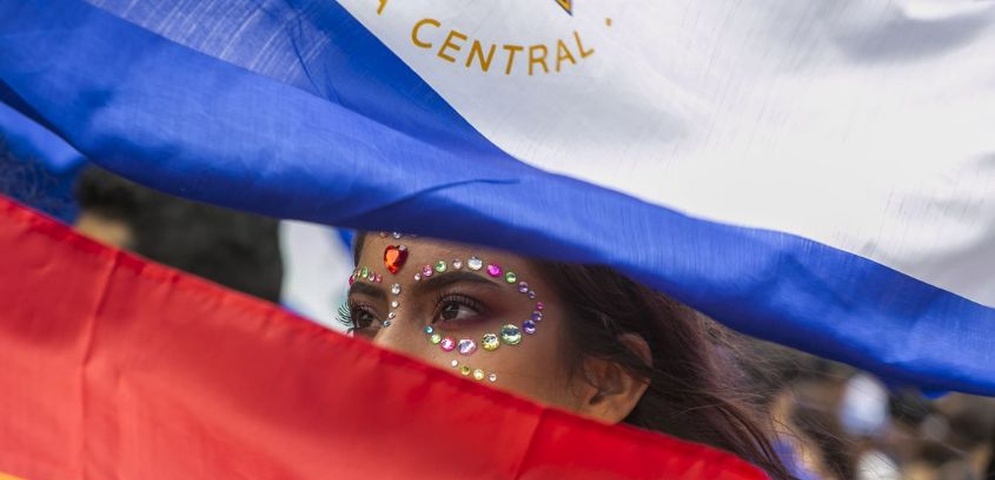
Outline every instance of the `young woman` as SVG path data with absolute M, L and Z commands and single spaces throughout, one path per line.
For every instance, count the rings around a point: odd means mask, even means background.
M 622 422 L 727 450 L 764 469 L 774 478 L 789 478 L 773 453 L 762 421 L 732 400 L 721 379 L 723 367 L 710 338 L 708 322 L 688 308 L 608 268 L 539 261 L 496 250 L 397 234 L 373 233 L 358 236 L 356 251 L 357 267 L 352 277 L 347 307 L 341 315 L 354 333 L 386 348 L 402 352 L 447 369 L 459 375 L 607 423 Z

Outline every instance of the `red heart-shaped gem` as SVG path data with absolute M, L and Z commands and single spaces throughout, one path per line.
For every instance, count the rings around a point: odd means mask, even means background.
M 408 255 L 407 248 L 403 245 L 388 245 L 384 252 L 384 262 L 386 267 L 390 273 L 395 274 L 402 268 L 407 259 Z

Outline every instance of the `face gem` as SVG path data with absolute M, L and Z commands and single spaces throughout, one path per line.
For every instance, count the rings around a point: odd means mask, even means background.
M 460 373 L 465 376 L 469 376 L 471 372 L 471 368 L 469 366 L 463 365 L 460 369 Z
M 392 236 L 394 239 L 398 239 L 402 238 L 403 234 L 399 232 L 392 232 Z
M 510 271 L 505 273 L 505 281 L 510 284 L 514 284 L 517 280 L 517 275 L 513 272 Z
M 491 382 L 496 382 L 497 378 L 498 378 L 497 375 L 498 374 L 492 373 L 488 376 L 488 380 Z
M 396 312 L 389 312 L 388 314 L 388 318 L 391 319 L 397 318 L 396 317 Z
M 360 273 L 359 277 L 363 279 L 367 279 L 366 278 L 369 274 L 370 273 L 369 268 L 364 266 L 360 269 Z
M 441 335 L 438 333 L 433 333 L 430 337 L 430 342 L 433 344 L 440 344 L 443 339 Z
M 433 267 L 430 265 L 423 265 L 421 273 L 424 278 L 427 278 L 432 276 L 434 272 Z
M 393 300 L 390 304 L 391 308 L 395 308 L 395 309 L 399 307 L 399 303 L 397 300 Z
M 503 342 L 508 345 L 516 345 L 520 343 L 522 339 L 522 334 L 520 328 L 513 324 L 505 324 L 500 331 L 500 337 Z
M 426 334 L 430 334 L 434 333 L 434 327 L 430 326 L 426 326 L 424 329 L 424 331 Z
M 455 359 L 451 361 L 450 364 L 454 368 L 458 366 L 459 364 L 458 360 Z
M 409 253 L 405 245 L 390 245 L 385 248 L 384 255 L 384 263 L 386 267 L 391 274 L 396 274 L 404 265 L 408 257 Z
M 487 274 L 492 277 L 497 277 L 501 275 L 503 269 L 499 265 L 495 264 L 489 264 L 487 267 Z
M 399 295 L 401 292 L 401 285 L 397 283 L 395 283 L 391 285 L 391 293 L 394 295 Z
M 392 321 L 391 320 L 387 320 L 382 323 L 383 328 L 387 328 L 391 326 L 392 325 Z
M 543 315 L 541 311 L 536 310 L 532 313 L 531 318 L 532 321 L 537 322 L 541 321 L 543 317 Z
M 458 259 L 453 259 L 451 263 L 451 265 L 454 270 L 458 270 L 462 269 L 463 265 L 463 264 L 462 260 Z
M 350 275 L 349 279 L 348 280 L 348 284 L 350 287 L 354 283 L 356 278 L 355 275 Z
M 413 279 L 414 277 L 414 281 L 420 281 L 422 277 L 421 273 L 415 273 Z
M 382 275 L 380 274 L 376 274 L 375 277 L 374 281 L 377 283 L 382 283 Z
M 526 320 L 522 325 L 522 331 L 529 335 L 533 335 L 536 331 L 536 324 L 530 320 Z
M 535 307 L 535 309 L 539 311 L 543 311 L 544 309 L 544 304 L 540 301 L 541 302 L 536 302 Z
M 378 233 L 380 238 L 386 238 L 389 234 L 386 232 L 382 231 Z
M 468 356 L 472 354 L 477 350 L 477 346 L 475 342 L 471 339 L 460 339 L 457 345 L 457 349 L 460 354 Z
M 493 333 L 488 333 L 483 335 L 481 341 L 481 345 L 485 350 L 490 351 L 496 350 L 500 345 L 499 339 L 497 335 Z
M 481 369 L 477 369 L 473 370 L 472 375 L 474 379 L 480 381 L 484 379 L 485 377 L 485 372 Z
M 448 352 L 454 350 L 456 346 L 455 340 L 451 337 L 447 336 L 441 340 L 440 344 L 440 348 L 444 351 Z
M 367 280 L 371 282 L 375 281 L 376 275 L 372 270 L 371 270 L 367 276 Z
M 474 271 L 480 271 L 483 267 L 483 261 L 479 258 L 474 256 L 467 259 L 467 267 Z
M 529 290 L 529 286 L 527 282 L 523 281 L 518 283 L 518 289 L 519 293 L 526 294 Z
M 534 299 L 536 298 L 536 294 L 534 291 L 530 290 L 527 294 L 528 298 L 530 299 Z
M 447 269 L 447 264 L 445 261 L 441 260 L 434 265 L 434 270 L 439 273 L 444 273 Z

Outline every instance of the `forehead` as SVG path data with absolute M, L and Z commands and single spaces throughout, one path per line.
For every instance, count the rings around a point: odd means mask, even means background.
M 361 268 L 368 268 L 367 272 L 379 282 L 392 284 L 396 283 L 403 287 L 418 283 L 421 278 L 460 270 L 466 274 L 474 273 L 498 283 L 511 286 L 510 292 L 517 290 L 529 299 L 534 299 L 540 296 L 547 301 L 554 300 L 536 262 L 520 255 L 496 249 L 441 240 L 426 237 L 403 235 L 398 238 L 393 235 L 373 232 L 364 237 L 356 267 L 358 272 L 362 272 Z
M 406 234 L 397 239 L 391 234 L 373 232 L 365 236 L 360 253 L 360 262 L 383 267 L 385 254 L 389 248 L 403 247 L 407 252 L 407 258 L 402 267 L 403 271 L 413 272 L 425 265 L 430 265 L 439 260 L 450 261 L 454 259 L 466 260 L 472 257 L 480 258 L 488 262 L 500 263 L 504 266 L 522 271 L 533 271 L 533 265 L 528 259 L 516 254 L 496 249 L 447 241 L 425 237 L 414 237 Z

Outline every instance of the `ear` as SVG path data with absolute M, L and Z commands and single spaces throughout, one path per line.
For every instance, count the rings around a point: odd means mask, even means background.
M 627 372 L 619 364 L 603 359 L 589 359 L 585 365 L 585 372 L 591 387 L 585 389 L 583 401 L 577 413 L 610 424 L 619 423 L 630 414 L 645 392 L 649 385 L 646 379 L 634 377 Z M 637 355 L 648 365 L 652 365 L 651 351 L 646 341 L 640 336 L 633 334 L 624 334 L 619 337 L 619 341 Z

